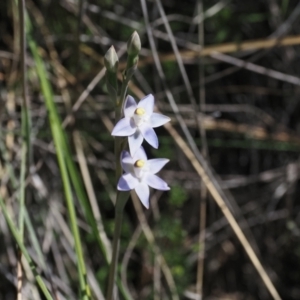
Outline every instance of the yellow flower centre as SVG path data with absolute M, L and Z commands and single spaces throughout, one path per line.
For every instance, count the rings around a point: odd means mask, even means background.
M 145 110 L 142 108 L 138 108 L 135 110 L 135 114 L 140 116 L 145 114 Z
M 144 166 L 145 165 L 145 161 L 140 159 L 141 160 L 137 160 L 134 165 L 135 167 L 139 167 L 140 168 Z

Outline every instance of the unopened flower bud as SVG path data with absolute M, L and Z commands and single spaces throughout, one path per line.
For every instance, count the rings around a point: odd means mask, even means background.
M 116 73 L 118 68 L 118 57 L 116 52 L 113 46 L 112 45 L 106 53 L 104 57 L 104 63 L 107 70 L 111 72 Z
M 127 51 L 128 55 L 130 55 L 137 56 L 139 53 L 141 49 L 141 43 L 140 38 L 137 32 L 135 30 L 129 39 L 127 45 Z

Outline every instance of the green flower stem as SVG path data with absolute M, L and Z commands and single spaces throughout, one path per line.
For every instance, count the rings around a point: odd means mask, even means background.
M 123 81 L 121 89 L 121 94 L 119 98 L 117 99 L 115 111 L 115 125 L 121 118 L 122 112 L 122 108 L 124 103 L 125 97 L 128 87 L 128 82 L 124 80 L 126 79 L 124 78 L 123 77 Z
M 118 192 L 117 195 L 115 210 L 115 227 L 113 241 L 113 251 L 111 263 L 109 273 L 109 278 L 107 294 L 107 300 L 113 300 L 113 294 L 114 286 L 116 278 L 116 273 L 119 254 L 119 242 L 121 231 L 124 207 L 129 197 L 130 193 L 128 192 Z M 136 32 L 131 36 L 127 49 L 128 55 L 127 62 L 127 66 L 123 74 L 123 80 L 120 95 L 120 97 L 116 99 L 112 98 L 111 100 L 115 102 L 115 124 L 121 119 L 122 115 L 122 110 L 128 87 L 128 84 L 134 73 L 137 67 L 138 60 L 138 56 L 140 49 L 140 41 L 139 37 Z M 125 146 L 125 140 L 120 137 L 115 137 L 115 150 L 116 172 L 116 185 L 122 173 L 122 169 L 120 160 L 120 156 L 122 151 Z M 118 58 L 114 58 L 107 61 L 108 62 L 114 62 Z M 106 67 L 110 67 L 108 63 Z
M 121 94 L 119 98 L 116 103 L 115 110 L 115 124 L 121 119 L 122 113 L 122 108 L 124 103 L 125 97 L 128 87 L 129 80 L 126 79 L 128 78 L 124 78 L 121 89 Z M 122 169 L 120 161 L 120 156 L 123 149 L 123 144 L 124 138 L 120 137 L 115 137 L 115 143 L 114 147 L 115 151 L 116 171 L 116 182 L 117 184 L 118 180 L 122 174 Z
M 107 295 L 107 300 L 112 300 L 113 294 L 114 285 L 116 277 L 116 272 L 119 254 L 119 242 L 121 230 L 122 221 L 123 217 L 123 211 L 126 203 L 129 197 L 129 192 L 118 192 L 117 197 L 115 211 L 115 228 L 113 240 L 113 251 L 111 263 L 109 273 L 109 279 Z M 128 87 L 129 80 L 131 79 L 131 76 L 126 77 L 124 76 L 119 99 L 116 104 L 115 113 L 115 124 L 121 119 L 122 113 L 122 109 Z M 120 160 L 120 156 L 122 151 L 124 147 L 124 139 L 120 137 L 115 137 L 115 148 L 116 170 L 116 184 L 122 173 L 122 169 Z
M 119 242 L 121 231 L 123 216 L 123 211 L 126 203 L 129 197 L 129 192 L 118 192 L 117 195 L 115 210 L 115 227 L 113 240 L 112 251 L 113 251 L 112 256 L 109 272 L 108 286 L 107 295 L 107 300 L 113 300 L 113 295 L 114 285 L 116 278 L 116 273 L 119 254 Z M 116 185 L 118 180 L 122 174 L 122 169 L 120 161 L 120 157 L 123 147 L 123 143 L 124 139 L 120 137 L 115 137 L 115 148 L 116 170 Z M 115 113 L 116 119 L 115 124 L 121 119 L 121 114 L 125 96 L 126 94 L 128 83 L 127 81 L 123 81 L 121 92 L 120 100 L 116 104 Z
M 115 227 L 113 241 L 113 250 L 111 263 L 109 273 L 108 285 L 107 296 L 106 300 L 113 300 L 113 295 L 114 285 L 116 277 L 116 273 L 118 261 L 119 251 L 119 241 L 121 232 L 123 216 L 123 213 L 125 205 L 129 197 L 130 192 L 118 192 L 117 195 L 117 201 L 115 209 Z
M 115 125 L 121 118 L 122 114 L 122 110 L 128 88 L 129 81 L 130 81 L 134 73 L 137 68 L 139 57 L 139 52 L 141 48 L 140 39 L 137 33 L 135 31 L 130 38 L 127 45 L 127 51 L 128 53 L 126 69 L 124 70 L 121 90 L 119 98 L 115 99 L 113 96 L 111 100 L 115 102 Z M 116 170 L 116 182 L 122 174 L 122 170 L 120 160 L 120 154 L 124 147 L 122 143 L 122 138 L 117 137 L 115 140 L 115 148 Z M 113 62 L 117 61 L 117 57 L 112 57 L 108 62 L 114 63 Z M 108 52 L 113 54 L 116 52 Z M 115 62 L 114 66 L 118 66 Z M 109 65 L 107 62 L 107 68 Z

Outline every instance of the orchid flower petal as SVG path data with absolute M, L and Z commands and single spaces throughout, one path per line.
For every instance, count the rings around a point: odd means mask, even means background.
M 149 173 L 149 174 L 146 175 L 143 182 L 144 182 L 151 187 L 157 189 L 157 190 L 161 190 L 165 191 L 170 190 L 170 189 L 166 182 L 157 176 Z
M 130 154 L 126 151 L 122 151 L 121 156 L 121 164 L 123 169 L 126 173 L 130 173 L 132 171 L 132 167 L 134 163 L 134 162 Z
M 117 189 L 121 191 L 126 191 L 134 189 L 139 183 L 138 179 L 134 177 L 131 173 L 125 173 L 127 174 L 123 174 L 120 178 L 117 185 Z
M 149 200 L 150 192 L 149 188 L 147 184 L 143 182 L 140 182 L 137 186 L 136 184 L 135 191 L 136 193 L 143 205 L 148 209 L 149 207 Z
M 130 118 L 124 118 L 120 120 L 119 121 L 115 126 L 111 134 L 111 135 L 116 136 L 128 136 L 132 135 L 136 132 L 136 128 L 134 124 L 134 121 Z
M 149 169 L 149 173 L 154 174 L 155 174 L 161 170 L 164 166 L 166 164 L 169 162 L 169 159 L 160 158 L 158 159 L 151 159 L 147 161 L 148 167 Z
M 147 161 L 147 156 L 143 147 L 141 145 L 133 156 L 132 158 L 134 162 L 138 160 L 143 160 Z
M 124 106 L 124 114 L 125 118 L 130 118 L 133 116 L 135 109 L 136 111 L 137 105 L 135 100 L 132 96 L 128 95 L 125 101 Z
M 155 128 L 161 126 L 165 124 L 171 120 L 170 118 L 164 115 L 157 113 L 152 113 L 151 117 L 150 118 L 150 123 L 151 127 Z
M 130 150 L 131 155 L 134 155 L 141 145 L 143 141 L 143 137 L 140 131 L 139 130 L 135 130 L 137 131 L 132 135 L 128 137 L 129 148 Z
M 150 145 L 156 149 L 158 148 L 158 139 L 156 134 L 152 127 L 151 127 L 147 124 L 142 124 L 144 125 L 140 126 L 140 130 L 144 138 Z
M 142 108 L 145 109 L 147 115 L 149 116 L 153 113 L 154 105 L 154 97 L 151 93 L 140 100 L 137 106 L 138 108 Z

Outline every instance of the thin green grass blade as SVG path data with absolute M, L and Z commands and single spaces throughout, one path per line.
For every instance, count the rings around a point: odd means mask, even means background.
M 79 231 L 77 224 L 77 220 L 69 177 L 65 161 L 68 155 L 65 150 L 64 136 L 62 132 L 61 123 L 54 104 L 52 90 L 46 74 L 46 70 L 38 51 L 35 41 L 28 35 L 29 44 L 36 66 L 37 71 L 45 101 L 46 106 L 49 113 L 49 118 L 51 130 L 56 150 L 57 157 L 61 175 L 63 184 L 65 197 L 69 214 L 71 228 L 75 244 L 75 249 L 77 257 L 77 265 L 81 296 L 85 300 L 90 299 L 90 290 L 87 281 L 86 268 L 83 256 L 83 253 Z
M 46 262 L 44 258 L 43 253 L 41 248 L 37 237 L 33 226 L 29 215 L 27 209 L 25 208 L 24 214 L 24 218 L 25 224 L 29 234 L 31 242 L 37 254 L 37 257 L 39 261 L 40 267 L 45 271 L 47 270 L 46 266 Z
M 22 240 L 24 236 L 24 214 L 25 208 L 26 186 L 25 181 L 28 168 L 29 164 L 30 148 L 30 119 L 29 102 L 27 96 L 26 66 L 26 46 L 25 23 L 25 0 L 18 0 L 19 16 L 20 41 L 21 55 L 21 72 L 22 100 L 21 123 L 21 134 L 22 138 L 21 157 L 20 185 L 19 192 L 19 227 Z
M 22 146 L 21 167 L 20 176 L 19 197 L 19 223 L 19 228 L 22 240 L 23 242 L 24 234 L 24 223 L 25 203 L 25 192 L 26 194 L 25 185 L 26 185 L 25 181 L 26 175 L 27 157 L 27 153 L 28 145 L 25 140 L 22 142 Z M 23 120 L 22 122 L 22 128 L 23 126 Z
M 6 208 L 3 198 L 0 195 L 0 205 L 5 218 L 10 229 L 15 239 L 25 258 L 28 262 L 34 275 L 37 282 L 40 288 L 47 300 L 53 300 L 53 299 L 46 286 L 42 278 L 38 273 L 35 265 L 22 241 L 22 237 L 19 232 L 9 214 Z
M 46 270 L 46 262 L 43 255 L 38 239 L 35 232 L 34 227 L 29 216 L 26 206 L 24 208 L 24 218 L 25 224 L 29 234 L 29 237 L 34 248 L 37 254 L 40 266 L 45 272 Z M 8 172 L 8 175 L 13 188 L 13 189 L 17 190 L 18 188 L 18 183 L 13 169 L 11 165 L 7 159 L 7 152 L 5 147 L 2 141 L 2 136 L 0 132 L 0 151 L 5 161 L 5 168 Z

